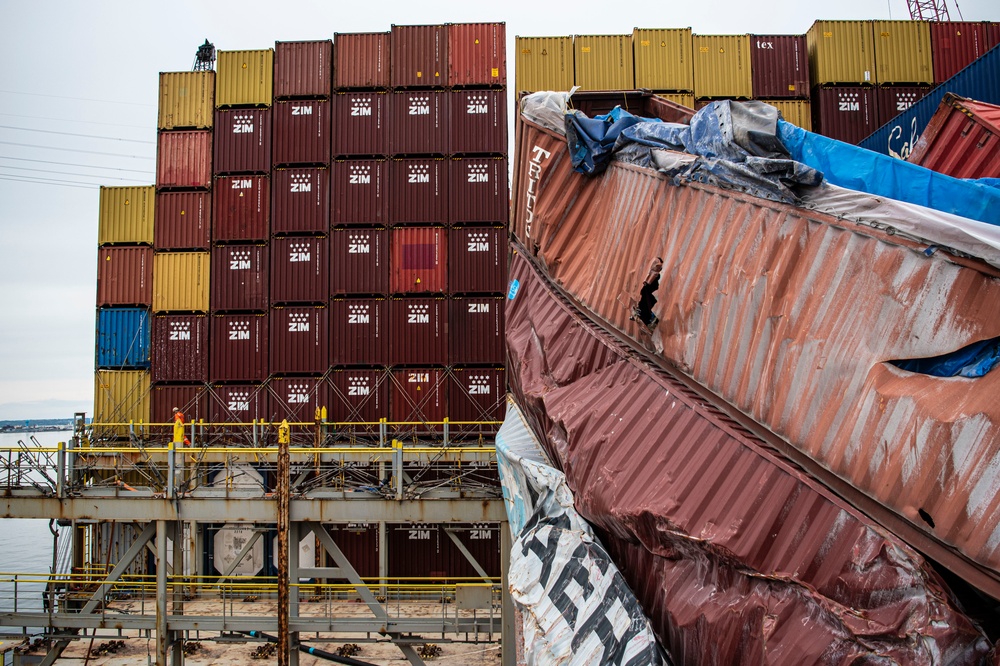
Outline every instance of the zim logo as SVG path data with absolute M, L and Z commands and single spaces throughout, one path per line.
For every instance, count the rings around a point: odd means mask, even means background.
M 487 233 L 481 232 L 473 232 L 469 234 L 467 241 L 467 252 L 486 252 L 490 251 L 489 237 Z
M 311 192 L 311 174 L 303 173 L 305 174 L 292 174 L 291 176 L 290 193 L 302 193 Z
M 490 395 L 489 375 L 473 375 L 469 377 L 468 391 L 469 395 Z
M 426 383 L 430 381 L 429 377 L 429 373 L 410 372 L 412 373 L 408 373 L 408 383 Z
M 228 410 L 235 412 L 247 412 L 250 410 L 249 403 L 249 391 L 234 391 L 229 398 L 227 406 Z
M 302 384 L 293 384 L 288 387 L 287 404 L 308 404 L 309 400 L 308 385 Z
M 308 243 L 291 243 L 289 247 L 289 261 L 292 263 L 296 263 L 311 262 L 311 249 Z
M 252 189 L 253 185 L 252 179 L 240 179 L 236 178 L 231 183 L 231 189 Z
M 249 321 L 231 321 L 229 324 L 229 341 L 237 341 L 250 340 Z
M 468 303 L 468 313 L 490 313 L 490 303 Z
M 239 134 L 254 133 L 253 116 L 251 115 L 236 115 L 233 120 L 232 132 Z
M 366 396 L 370 394 L 369 378 L 362 376 L 354 376 L 348 378 L 348 396 Z
M 366 254 L 370 253 L 370 240 L 368 235 L 360 234 L 351 234 L 348 238 L 348 254 Z
M 492 540 L 492 532 L 487 524 L 474 524 L 469 534 L 471 540 Z
M 415 96 L 410 98 L 408 113 L 410 115 L 430 115 L 429 96 Z
M 488 114 L 489 110 L 488 103 L 487 105 L 488 99 L 485 95 L 470 95 L 467 101 L 467 114 Z
M 308 322 L 309 316 L 307 313 L 289 313 L 288 330 L 290 332 L 309 332 L 310 328 L 309 321 Z
M 371 184 L 371 177 L 370 173 L 371 169 L 371 165 L 349 165 L 349 184 Z
M 409 529 L 408 532 L 408 540 L 431 540 L 431 531 L 428 529 Z
M 292 116 L 298 116 L 313 115 L 313 106 L 292 106 Z
M 191 340 L 190 323 L 186 322 L 170 322 L 169 339 L 171 341 L 187 341 Z
M 429 311 L 429 304 L 407 304 L 408 314 L 407 323 L 414 324 L 430 324 Z
M 251 255 L 250 250 L 233 250 L 230 254 L 230 270 L 247 270 L 251 269 Z
M 360 117 L 361 116 L 372 116 L 372 111 L 371 98 L 359 98 L 352 101 L 350 112 L 350 116 Z
M 852 112 L 860 110 L 860 104 L 858 100 L 858 93 L 839 93 L 838 96 L 839 103 L 838 110 L 844 112 Z
M 488 165 L 484 163 L 478 164 L 468 164 L 467 182 L 472 183 L 489 183 Z
M 348 324 L 369 324 L 370 320 L 369 305 L 365 304 L 348 304 Z
M 430 183 L 429 170 L 429 165 L 425 164 L 421 165 L 416 165 L 412 164 L 408 166 L 408 183 Z

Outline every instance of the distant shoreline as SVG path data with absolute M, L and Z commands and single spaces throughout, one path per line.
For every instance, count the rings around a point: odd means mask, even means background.
M 49 432 L 73 430 L 73 419 L 19 419 L 17 420 L 0 420 L 0 434 L 5 433 L 26 433 Z

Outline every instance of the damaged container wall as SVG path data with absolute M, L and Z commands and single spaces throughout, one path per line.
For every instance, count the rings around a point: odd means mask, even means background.
M 171 252 L 169 253 L 156 253 L 153 258 L 153 312 L 207 312 L 209 308 L 210 252 Z
M 269 374 L 268 319 L 267 314 L 218 314 L 212 316 L 210 342 L 210 382 L 253 382 L 266 380 Z
M 907 110 L 914 104 L 925 96 L 931 90 L 930 86 L 878 86 L 876 92 L 877 122 L 875 126 L 879 127 L 889 122 L 894 118 Z
M 148 246 L 122 247 L 102 247 L 98 251 L 97 286 L 97 306 L 149 306 L 153 301 L 153 250 Z
M 97 311 L 96 342 L 96 368 L 129 369 L 148 368 L 150 364 L 150 314 L 148 308 L 105 308 Z
M 269 215 L 270 211 L 270 179 L 265 176 L 255 175 L 216 177 L 213 192 L 213 214 L 212 237 L 216 242 L 266 241 L 270 235 Z
M 911 162 L 957 178 L 1000 178 L 1000 106 L 964 99 L 948 93 L 907 159 Z
M 325 303 L 329 298 L 330 263 L 329 242 L 327 237 L 296 237 L 274 237 L 270 244 L 270 299 L 272 304 L 307 303 Z
M 148 370 L 99 370 L 95 373 L 93 422 L 95 437 L 123 437 L 128 435 L 130 422 L 137 425 L 150 423 L 150 375 Z M 97 424 L 123 424 L 105 426 Z
M 392 65 L 390 75 L 391 85 L 395 88 L 409 88 L 444 87 L 448 86 L 448 59 L 447 46 L 448 28 L 442 25 L 393 25 L 391 31 L 391 59 Z
M 388 230 L 369 228 L 334 229 L 330 234 L 331 266 L 331 294 L 388 294 L 389 272 L 389 247 Z
M 447 230 L 443 227 L 407 227 L 391 229 L 390 271 L 389 284 L 391 293 L 403 294 L 407 293 L 446 292 L 448 287 L 448 267 Z
M 356 369 L 334 369 L 329 373 L 328 378 L 331 389 L 331 399 L 329 413 L 329 421 L 336 423 L 366 423 L 376 427 L 380 418 L 388 418 L 389 392 L 390 377 L 387 370 L 380 368 L 358 368 Z
M 196 385 L 154 385 L 150 393 L 151 415 L 151 422 L 159 424 L 173 424 L 173 408 L 178 408 L 184 415 L 187 423 L 203 420 L 207 422 L 209 418 L 208 409 L 209 401 L 208 390 L 203 383 Z
M 178 131 L 160 132 L 158 136 L 156 189 L 187 188 L 210 188 L 212 183 L 212 130 L 195 130 L 191 131 Z
M 212 387 L 208 402 L 209 423 L 218 423 L 241 424 L 249 427 L 255 420 L 269 420 L 269 394 L 266 386 L 256 383 L 243 383 L 228 385 L 216 385 Z
M 753 98 L 801 98 L 808 97 L 810 93 L 808 50 L 805 35 L 750 35 L 750 45 Z
M 266 245 L 233 244 L 215 246 L 212 251 L 211 308 L 213 312 L 234 311 L 266 311 L 268 307 L 269 282 L 268 277 L 268 249 Z
M 573 39 L 574 55 L 574 82 L 583 91 L 606 90 L 629 90 L 634 88 L 632 35 L 575 35 Z
M 499 154 L 506 153 L 508 149 L 507 124 L 507 109 L 506 90 L 456 90 L 449 93 L 450 98 L 449 103 L 450 114 L 448 144 L 450 152 L 454 155 L 492 153 Z
M 290 98 L 329 97 L 331 93 L 333 62 L 333 42 L 329 40 L 313 41 L 275 42 L 273 95 L 279 99 Z
M 208 378 L 208 360 L 209 318 L 205 315 L 195 314 L 155 315 L 152 324 L 152 382 L 206 382 Z
M 287 377 L 283 378 L 272 378 L 268 384 L 270 399 L 269 418 L 275 421 L 288 420 L 290 424 L 301 423 L 315 424 L 317 409 L 328 407 L 330 403 L 329 394 L 329 384 L 320 377 Z
M 272 158 L 272 108 L 252 108 L 250 109 L 220 109 L 216 111 L 214 143 L 214 161 L 213 166 L 215 174 L 258 173 L 266 174 L 270 171 Z
M 156 223 L 154 227 L 154 249 L 159 250 L 208 250 L 211 242 L 211 193 L 207 191 L 190 191 L 186 192 L 156 192 Z
M 331 222 L 332 226 L 374 225 L 385 225 L 388 219 L 388 198 L 387 193 L 389 162 L 377 159 L 363 160 L 338 160 L 331 165 L 331 179 L 332 201 Z
M 929 22 L 904 20 L 898 21 L 887 21 L 877 20 L 872 22 L 875 48 L 876 82 L 881 85 L 890 84 L 896 85 L 909 84 L 932 84 L 934 79 Z
M 856 144 L 869 135 L 877 126 L 877 108 L 874 89 L 869 87 L 824 87 L 815 89 L 813 99 L 813 126 L 819 134 L 851 144 Z
M 449 213 L 449 221 L 454 225 L 492 223 L 505 223 L 509 206 L 507 159 L 500 157 L 465 157 L 452 159 L 449 169 L 451 182 L 449 189 L 450 202 Z
M 498 23 L 452 23 L 447 26 L 448 36 L 448 85 L 456 87 L 506 86 L 506 38 L 505 23 Z
M 158 129 L 163 130 L 194 129 L 212 128 L 214 115 L 215 71 L 191 71 L 189 72 L 163 72 L 159 73 Z
M 332 154 L 339 157 L 350 156 L 382 156 L 388 154 L 388 110 L 390 94 L 383 92 L 367 92 L 340 92 L 333 97 L 333 137 Z
M 334 88 L 339 89 L 359 88 L 364 89 L 386 89 L 390 87 L 390 33 L 334 33 Z
M 810 78 L 813 85 L 838 83 L 851 84 L 875 84 L 875 54 L 871 21 L 817 21 L 813 23 L 806 35 L 810 66 Z
M 942 83 L 989 50 L 986 26 L 981 22 L 968 22 L 936 21 L 929 24 L 935 83 Z
M 440 368 L 420 367 L 422 368 L 399 368 L 391 370 L 390 403 L 389 421 L 420 431 L 440 431 L 444 420 L 447 416 L 447 371 Z
M 506 412 L 506 370 L 502 367 L 490 368 L 456 368 L 452 370 L 448 400 L 450 420 L 456 422 L 455 426 L 460 432 L 494 433 L 498 430 Z M 484 422 L 478 426 L 460 422 Z
M 516 92 L 526 91 L 533 92 L 547 90 L 568 91 L 574 86 L 574 53 L 572 36 L 540 37 L 519 37 L 515 37 L 515 80 Z
M 650 29 L 634 28 L 632 36 L 634 63 L 635 88 L 653 90 L 694 91 L 694 76 L 692 64 L 692 28 L 662 29 Z
M 389 324 L 388 319 L 388 302 L 383 298 L 336 298 L 331 301 L 330 309 L 332 349 L 330 363 L 336 366 L 364 365 L 373 366 L 387 366 Z
M 694 79 L 694 95 L 699 98 L 728 98 L 749 99 L 753 97 L 753 90 L 751 70 L 750 37 L 745 35 L 693 35 L 692 40 Z
M 329 310 L 323 306 L 282 306 L 271 309 L 269 321 L 270 371 L 275 374 L 323 374 L 329 366 L 330 331 Z
M 101 186 L 99 202 L 98 243 L 102 245 L 113 244 L 153 244 L 154 226 L 155 186 L 141 186 L 111 187 Z
M 812 130 L 812 113 L 811 102 L 808 100 L 777 100 L 767 99 L 762 101 L 778 109 L 785 120 L 803 129 L 810 131 Z
M 272 103 L 273 83 L 274 51 L 270 49 L 243 51 L 218 51 L 217 58 L 216 91 L 215 99 L 217 107 L 244 106 L 268 106 Z
M 292 100 L 276 102 L 273 108 L 274 138 L 273 165 L 327 165 L 331 158 L 331 102 L 327 100 Z
M 272 212 L 271 217 L 271 232 L 276 235 L 293 234 L 324 234 L 330 229 L 330 170 L 325 168 L 301 167 L 278 168 L 272 172 L 271 185 Z
M 452 298 L 449 322 L 451 330 L 457 333 L 450 336 L 450 363 L 457 365 L 474 365 L 478 364 L 503 366 L 505 358 L 503 309 L 504 305 L 504 296 L 467 296 Z
M 448 301 L 439 297 L 433 298 L 404 297 L 391 299 L 389 316 L 391 344 L 389 350 L 389 365 L 438 365 L 443 366 L 448 364 Z
M 426 224 L 431 223 L 446 224 L 448 220 L 448 161 L 442 158 L 408 158 L 392 160 L 389 165 L 389 186 L 392 192 L 389 203 L 389 223 L 394 224 Z
M 394 155 L 421 154 L 447 154 L 449 130 L 448 115 L 448 101 L 450 94 L 444 91 L 419 90 L 415 91 L 396 91 L 389 95 L 389 152 Z
M 448 283 L 449 291 L 454 294 L 493 293 L 505 291 L 507 287 L 507 249 L 505 227 L 468 226 L 470 227 L 454 227 L 449 230 L 448 249 Z

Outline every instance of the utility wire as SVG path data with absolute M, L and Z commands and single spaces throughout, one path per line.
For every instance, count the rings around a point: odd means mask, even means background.
M 96 151 L 58 147 L 54 146 L 46 146 L 34 144 L 27 144 L 5 141 L 0 141 L 0 144 L 24 147 L 66 151 L 71 152 L 93 154 L 109 156 L 122 157 L 136 159 L 144 159 L 153 160 L 153 157 L 129 155 Z
M 0 169 L 15 169 L 21 171 L 26 171 L 64 175 L 68 175 L 111 180 L 126 181 L 141 183 L 146 182 L 145 180 L 132 178 L 127 178 L 106 176 L 102 174 L 86 174 L 73 172 L 55 171 L 39 169 L 34 169 L 22 167 L 15 167 L 0 165 Z M 5 175 L 18 175 L 16 174 L 2 174 Z
M 62 166 L 80 167 L 84 168 L 131 172 L 153 175 L 153 172 L 148 170 L 126 169 L 122 168 L 91 165 L 70 163 L 55 161 L 39 160 L 27 158 L 21 158 L 5 156 L 0 156 L 0 159 L 31 162 L 36 163 L 50 164 Z
M 0 125 L 0 129 L 5 129 L 32 132 L 78 137 L 137 143 L 148 144 L 156 144 L 152 141 L 131 139 L 113 137 L 63 132 L 49 130 Z
M 66 122 L 87 124 L 120 127 L 125 127 L 143 129 L 149 129 L 149 126 L 145 125 L 140 126 L 136 125 L 95 121 L 75 120 L 60 118 L 45 117 L 29 115 L 4 113 L 0 111 L 0 116 L 14 117 L 19 118 L 27 118 L 37 120 L 46 120 L 60 122 Z
M 31 179 L 2 175 L 0 175 L 0 180 L 24 183 L 70 187 L 82 189 L 96 189 L 100 186 L 96 184 L 82 184 L 75 181 L 45 180 Z
M 0 93 L 14 94 L 41 97 L 82 101 L 112 104 L 118 105 L 121 104 L 148 107 L 153 107 L 156 105 L 142 103 L 119 101 L 103 100 L 97 99 L 50 95 L 44 94 L 5 90 L 0 90 Z

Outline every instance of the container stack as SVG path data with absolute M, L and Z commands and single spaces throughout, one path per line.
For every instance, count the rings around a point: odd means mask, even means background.
M 934 80 L 930 23 L 917 21 L 872 21 L 875 55 L 877 88 L 876 93 L 877 122 L 872 131 L 906 110 L 930 91 Z
M 583 91 L 621 90 L 631 88 L 635 79 L 633 68 L 633 35 L 577 35 L 573 38 L 575 83 Z
M 694 91 L 696 102 L 706 102 L 717 99 L 750 99 L 753 94 L 749 35 L 696 35 L 692 36 L 693 67 L 694 73 Z
M 635 79 L 635 88 L 649 90 L 671 101 L 689 108 L 694 108 L 694 79 L 692 45 L 692 33 L 690 28 L 676 29 L 648 29 L 634 28 L 632 37 Z
M 867 21 L 816 21 L 807 33 L 811 80 L 814 87 L 812 95 L 813 127 L 819 133 L 849 143 L 857 143 L 878 127 L 875 88 L 875 50 L 871 24 Z
M 764 101 L 779 109 L 784 119 L 807 130 L 812 128 L 811 118 L 809 62 L 805 35 L 750 35 L 750 44 L 753 98 Z
M 573 36 L 533 37 L 516 36 L 515 41 L 516 56 L 515 69 L 515 84 L 518 93 L 548 90 L 559 91 L 569 91 L 574 85 L 575 78 L 574 65 L 574 49 Z

